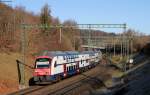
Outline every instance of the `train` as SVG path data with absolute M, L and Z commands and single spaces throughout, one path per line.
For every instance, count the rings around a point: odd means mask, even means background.
M 46 82 L 56 82 L 66 78 L 70 76 L 73 76 L 77 74 L 81 73 L 90 69 L 94 67 L 99 63 L 100 63 L 101 59 L 102 59 L 102 55 L 101 51 L 84 51 L 80 52 L 74 51 L 47 51 L 47 52 L 35 58 L 35 62 L 33 76 L 29 81 L 29 85 L 31 86 L 32 85 L 38 84 Z

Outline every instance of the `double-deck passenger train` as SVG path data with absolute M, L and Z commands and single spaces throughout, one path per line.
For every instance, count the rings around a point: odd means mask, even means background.
M 61 52 L 63 51 L 47 51 L 47 52 L 42 55 L 43 56 L 38 56 L 35 61 L 35 64 L 33 76 L 29 81 L 29 85 L 32 85 L 44 82 L 51 82 L 58 81 L 65 78 L 69 76 L 75 75 L 79 73 L 83 72 L 91 68 L 96 66 L 100 61 L 102 58 L 102 53 L 99 51 L 85 51 L 81 52 L 69 51 Z

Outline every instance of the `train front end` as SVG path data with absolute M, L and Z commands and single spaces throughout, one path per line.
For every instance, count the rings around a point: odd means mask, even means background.
M 35 63 L 34 71 L 33 76 L 34 82 L 39 82 L 37 83 L 46 82 L 50 81 L 51 73 L 51 61 L 52 59 L 47 56 L 39 56 L 41 57 L 37 57 Z

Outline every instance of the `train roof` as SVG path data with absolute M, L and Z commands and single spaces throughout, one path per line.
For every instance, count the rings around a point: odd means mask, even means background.
M 44 52 L 43 55 L 44 56 L 63 56 L 74 55 L 78 55 L 79 53 L 80 52 L 72 51 L 63 51 L 65 52 L 61 51 L 46 51 L 48 52 Z
M 74 51 L 45 51 L 39 56 L 52 56 L 50 57 L 59 56 L 72 56 L 82 54 L 87 54 L 94 55 L 94 53 L 98 52 L 96 51 L 84 51 L 80 52 Z

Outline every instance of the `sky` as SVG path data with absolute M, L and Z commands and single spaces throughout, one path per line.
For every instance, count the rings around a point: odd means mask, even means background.
M 63 22 L 64 21 L 70 19 L 77 21 L 77 23 L 82 24 L 112 24 L 114 23 L 119 24 L 126 23 L 128 26 L 128 28 L 136 29 L 135 30 L 146 34 L 150 34 L 150 19 L 149 21 L 150 13 L 150 0 L 11 0 L 13 1 L 12 4 L 13 7 L 18 6 L 24 6 L 27 11 L 32 12 L 36 14 L 39 14 L 41 10 L 41 9 L 47 2 L 50 7 L 52 12 L 52 16 L 57 17 Z

